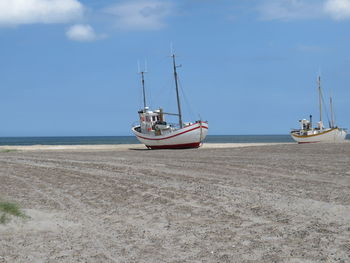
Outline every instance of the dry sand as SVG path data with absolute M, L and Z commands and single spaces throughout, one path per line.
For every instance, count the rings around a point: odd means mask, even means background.
M 119 145 L 111 144 L 106 145 L 41 145 L 19 146 L 0 146 L 0 151 L 54 151 L 58 150 L 81 151 L 92 151 L 96 150 L 101 151 L 101 150 L 105 151 L 132 150 L 141 149 L 145 149 L 145 146 L 142 144 L 117 144 Z M 271 145 L 286 144 L 284 143 L 220 143 L 212 143 L 208 144 L 203 144 L 200 148 L 230 148 L 245 147 L 256 146 Z
M 144 150 L 142 146 L 104 147 L 61 147 L 39 146 L 35 149 L 24 148 L 19 151 L 4 151 L 4 146 L 0 151 L 0 198 L 20 203 L 30 220 L 14 219 L 7 225 L 0 225 L 0 262 L 197 262 L 350 262 L 350 143 L 337 144 L 316 144 L 310 145 L 282 144 L 241 147 L 213 145 L 191 150 Z

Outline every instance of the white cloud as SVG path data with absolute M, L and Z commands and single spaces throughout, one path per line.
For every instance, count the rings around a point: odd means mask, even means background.
M 284 21 L 307 19 L 312 19 L 325 17 L 329 17 L 336 20 L 350 19 L 350 0 L 265 0 L 259 5 L 258 9 L 260 16 L 263 20 L 286 20 Z
M 137 0 L 135 1 L 130 1 L 108 7 L 104 11 L 109 14 L 116 17 L 116 26 L 121 29 L 126 30 L 156 30 L 164 27 L 165 25 L 164 19 L 171 14 L 172 5 L 169 1 L 151 0 L 145 0 L 143 1 Z
M 96 34 L 94 30 L 90 25 L 77 24 L 72 26 L 67 30 L 66 35 L 69 39 L 76 41 L 87 42 L 96 40 L 101 37 Z
M 81 18 L 83 14 L 83 5 L 79 1 L 75 0 L 0 0 L 0 26 L 11 26 L 24 24 L 43 23 L 65 23 L 77 19 Z
M 324 5 L 324 9 L 327 14 L 328 14 L 333 18 L 337 20 L 340 20 L 350 18 L 350 0 L 327 0 Z
M 319 5 L 320 0 L 307 0 L 309 1 L 301 0 L 266 0 L 260 5 L 258 9 L 260 13 L 262 19 L 267 20 L 293 20 L 304 19 L 315 18 L 320 16 Z

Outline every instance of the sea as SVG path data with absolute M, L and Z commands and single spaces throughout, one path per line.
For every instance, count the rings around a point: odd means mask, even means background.
M 86 145 L 109 144 L 139 144 L 139 141 L 133 136 L 65 136 L 63 137 L 0 137 L 0 145 L 16 145 L 20 146 L 31 145 Z M 288 135 L 208 135 L 203 143 L 284 143 L 293 142 L 292 138 Z M 350 139 L 349 135 L 347 135 L 347 139 Z

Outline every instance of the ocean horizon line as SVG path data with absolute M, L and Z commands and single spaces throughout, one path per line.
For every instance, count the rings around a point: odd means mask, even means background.
M 96 145 L 109 144 L 109 145 L 116 144 L 140 144 L 136 137 L 131 135 L 121 135 L 117 136 L 42 136 L 0 137 L 0 146 L 15 146 L 38 145 Z M 208 135 L 203 142 L 206 143 L 285 143 L 294 142 L 294 141 L 289 134 L 267 134 L 255 135 L 249 134 L 251 135 Z M 350 137 L 348 134 L 347 138 L 349 141 Z
M 70 137 L 136 137 L 133 135 L 31 135 L 29 136 L 0 136 L 0 138 L 51 138 Z M 207 135 L 210 136 L 289 136 L 289 134 L 213 134 L 211 135 Z

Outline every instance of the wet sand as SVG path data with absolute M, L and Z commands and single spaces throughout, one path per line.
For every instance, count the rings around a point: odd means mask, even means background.
M 350 262 L 350 142 L 339 144 L 322 144 L 300 145 L 295 144 L 251 145 L 206 145 L 201 149 L 147 151 L 140 145 L 118 147 L 86 146 L 72 148 L 65 146 L 41 146 L 22 148 L 0 147 L 0 198 L 19 203 L 30 218 L 25 220 L 13 219 L 8 225 L 0 225 L 0 262 L 321 262 Z

